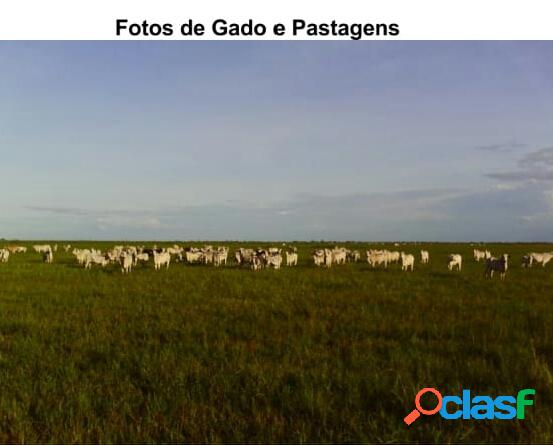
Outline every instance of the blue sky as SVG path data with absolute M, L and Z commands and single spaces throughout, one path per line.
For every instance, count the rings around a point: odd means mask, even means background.
M 96 239 L 439 240 L 490 240 L 553 241 L 553 42 L 118 42 L 0 42 L 0 238 Z

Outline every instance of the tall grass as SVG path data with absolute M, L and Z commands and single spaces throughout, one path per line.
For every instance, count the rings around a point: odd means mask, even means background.
M 54 264 L 43 264 L 38 253 L 12 255 L 8 264 L 0 264 L 0 441 L 109 442 L 406 442 L 549 442 L 553 440 L 553 267 L 524 270 L 519 265 L 521 255 L 527 251 L 553 250 L 553 246 L 489 245 L 493 253 L 511 252 L 514 263 L 505 281 L 482 279 L 483 266 L 472 261 L 469 244 L 404 245 L 399 248 L 413 254 L 426 247 L 430 252 L 430 265 L 416 264 L 414 273 L 401 272 L 396 265 L 387 270 L 372 270 L 365 261 L 325 270 L 313 267 L 308 254 L 320 244 L 299 244 L 299 267 L 255 272 L 237 268 L 233 263 L 221 268 L 173 264 L 169 270 L 154 271 L 151 264 L 124 276 L 118 268 L 83 270 L 68 253 L 57 253 Z M 536 400 L 523 421 L 446 421 L 437 416 L 423 418 L 407 429 L 401 420 L 412 409 L 415 393 L 426 385 L 454 395 L 464 388 L 483 395 L 514 395 L 521 388 L 536 388 Z M 449 272 L 445 265 L 447 253 L 464 254 L 463 272 Z M 349 245 L 364 251 L 369 244 Z M 81 243 L 104 248 L 107 243 Z

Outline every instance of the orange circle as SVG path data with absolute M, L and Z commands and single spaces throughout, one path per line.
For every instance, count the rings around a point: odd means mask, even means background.
M 422 388 L 417 394 L 415 398 L 415 405 L 417 409 L 421 414 L 428 415 L 433 415 L 437 413 L 441 409 L 443 400 L 441 393 L 437 389 L 433 388 Z M 427 391 L 433 394 L 437 397 L 438 401 L 436 408 L 429 410 L 423 409 L 420 404 L 420 399 Z

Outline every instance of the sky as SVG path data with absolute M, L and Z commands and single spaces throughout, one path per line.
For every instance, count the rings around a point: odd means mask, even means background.
M 312 240 L 525 241 L 553 241 L 553 42 L 404 42 L 398 41 L 238 42 L 0 42 L 0 239 L 190 240 Z

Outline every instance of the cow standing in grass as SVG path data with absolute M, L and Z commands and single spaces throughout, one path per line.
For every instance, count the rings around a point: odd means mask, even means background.
M 191 248 L 185 251 L 185 257 L 187 262 L 191 264 L 198 263 L 202 263 L 203 261 L 204 254 L 200 251 L 200 249 L 195 248 Z
M 240 265 L 252 265 L 255 254 L 254 250 L 250 248 L 239 248 L 235 253 L 235 258 L 239 266 Z
M 374 250 L 370 250 L 366 252 L 367 257 L 367 261 L 372 268 L 376 267 L 378 265 L 383 264 L 387 269 L 389 256 L 387 251 Z
M 421 263 L 423 264 L 427 264 L 429 261 L 429 252 L 425 250 L 421 250 L 420 253 L 421 259 Z
M 120 258 L 121 270 L 123 274 L 127 274 L 131 271 L 133 264 L 133 255 L 128 253 L 123 252 L 122 254 L 121 252 Z
M 462 267 L 462 256 L 459 254 L 450 254 L 448 257 L 448 261 L 447 266 L 450 271 L 457 267 L 458 271 L 461 271 Z
M 333 251 L 329 249 L 324 249 L 324 266 L 328 268 L 329 268 L 332 266 L 334 258 Z
M 263 254 L 258 251 L 254 251 L 254 252 L 251 258 L 250 262 L 252 270 L 260 270 L 263 268 L 264 264 L 264 259 Z
M 414 265 L 415 259 L 413 255 L 411 254 L 406 254 L 402 251 L 400 254 L 401 267 L 402 271 L 407 271 L 409 270 L 413 272 L 414 270 Z
M 1 249 L 0 252 L 0 262 L 3 263 L 7 263 L 9 259 L 10 254 L 9 250 L 5 249 Z
M 504 280 L 507 272 L 509 255 L 504 253 L 501 257 L 497 258 L 488 258 L 486 261 L 485 271 L 484 274 L 485 278 L 492 278 L 494 272 L 499 272 L 501 280 Z
M 139 262 L 143 262 L 141 263 L 146 264 L 149 260 L 149 254 L 147 253 L 138 253 L 138 254 L 133 256 L 133 264 L 135 267 L 138 263 Z
M 541 264 L 543 268 L 544 267 L 553 259 L 553 254 L 551 253 L 531 253 L 530 255 L 532 258 L 532 263 Z
M 336 246 L 331 252 L 332 252 L 332 259 L 331 263 L 338 264 L 344 264 L 346 263 L 347 255 L 347 251 L 345 248 Z
M 160 267 L 166 266 L 167 270 L 169 267 L 171 258 L 169 253 L 165 252 L 157 253 L 154 249 L 153 254 L 154 266 L 155 270 L 158 270 L 162 268 Z
M 225 265 L 227 264 L 228 254 L 229 251 L 228 247 L 221 246 L 220 245 L 214 253 L 213 258 L 213 262 L 215 266 Z
M 52 250 L 50 245 L 34 245 L 33 248 L 35 252 L 40 253 L 44 253 Z
M 105 267 L 108 265 L 110 260 L 105 256 L 107 255 L 96 254 L 98 253 L 93 254 L 91 253 L 86 256 L 84 267 L 87 269 L 91 269 L 92 265 L 96 264 L 97 265 L 101 265 L 99 266 Z
M 400 261 L 401 257 L 401 253 L 397 251 L 388 251 L 386 250 L 384 251 L 387 256 L 387 262 L 388 264 L 393 263 L 397 263 Z
M 298 255 L 296 251 L 291 252 L 287 251 L 285 252 L 286 256 L 286 265 L 289 266 L 297 266 L 298 260 Z
M 533 258 L 532 255 L 528 254 L 527 254 L 522 257 L 522 266 L 523 268 L 527 268 L 531 267 L 533 262 Z
M 360 252 L 357 250 L 353 250 L 355 251 L 348 251 L 347 254 L 347 260 L 354 263 L 358 261 L 361 257 Z
M 313 251 L 313 259 L 314 263 L 316 266 L 320 266 L 324 265 L 325 254 L 324 250 L 320 249 Z
M 280 252 L 276 253 L 270 254 L 266 257 L 266 261 L 267 267 L 272 267 L 275 269 L 280 269 L 283 260 L 282 256 Z
M 53 254 L 52 250 L 47 250 L 49 251 L 43 252 L 43 262 L 48 264 L 53 263 Z

